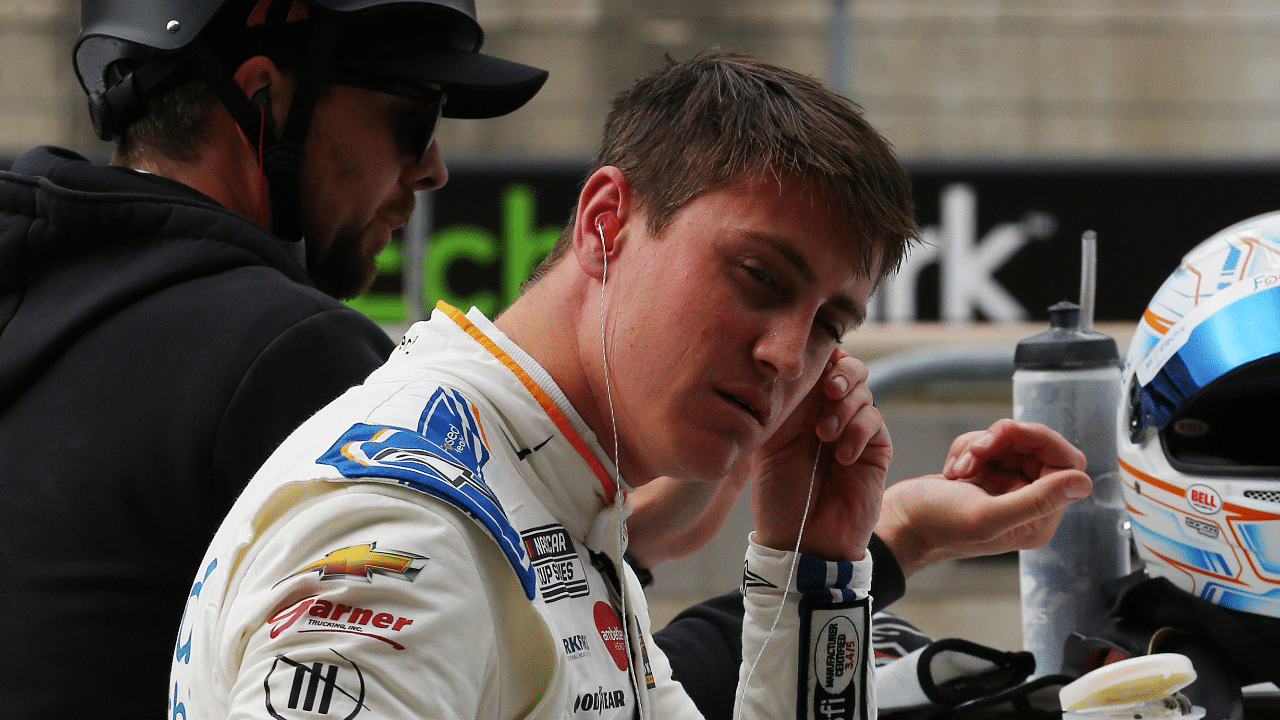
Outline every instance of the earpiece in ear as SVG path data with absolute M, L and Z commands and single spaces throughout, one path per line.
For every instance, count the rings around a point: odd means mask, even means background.
M 274 119 L 271 109 L 270 92 L 270 85 L 265 85 L 257 91 L 251 97 L 251 101 L 255 104 L 259 106 L 262 117 L 263 125 L 265 132 L 270 133 L 274 133 L 275 128 Z
M 611 212 L 603 212 L 596 218 L 595 225 L 597 233 L 601 240 L 602 248 L 606 254 L 610 248 L 610 244 L 616 236 L 618 232 L 619 224 L 616 216 Z

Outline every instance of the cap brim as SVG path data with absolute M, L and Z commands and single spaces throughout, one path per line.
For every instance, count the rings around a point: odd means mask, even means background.
M 443 117 L 463 119 L 477 119 L 497 117 L 513 112 L 528 102 L 542 87 L 549 75 L 546 70 L 479 53 L 449 48 L 419 49 L 409 52 L 388 51 L 364 54 L 344 64 L 344 69 L 356 72 L 366 72 L 423 84 L 438 84 L 447 94 Z

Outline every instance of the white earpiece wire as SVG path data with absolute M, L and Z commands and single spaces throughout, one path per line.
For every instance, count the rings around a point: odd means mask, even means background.
M 604 267 L 601 284 L 600 309 L 601 335 L 601 353 L 606 391 L 610 412 L 613 439 L 615 474 L 615 505 L 619 519 L 618 544 L 618 554 L 620 562 L 625 566 L 623 529 L 625 521 L 622 517 L 622 497 L 623 493 L 620 475 L 619 443 L 614 406 L 612 401 L 606 345 L 605 302 L 605 287 L 607 283 L 608 267 L 608 249 L 602 224 L 597 220 L 596 227 L 601 243 Z M 630 674 L 637 705 L 637 717 L 643 717 L 643 701 L 641 687 L 636 675 L 638 668 L 634 667 L 635 660 L 630 641 L 625 567 L 617 567 L 617 572 L 621 602 L 622 625 L 626 639 L 627 654 L 632 665 Z M 636 627 L 637 635 L 641 629 Z
M 601 341 L 602 362 L 604 370 L 604 378 L 611 419 L 614 445 L 615 483 L 615 497 L 620 498 L 621 494 L 620 471 L 618 456 L 619 444 L 614 407 L 612 402 L 609 369 L 606 352 L 606 344 L 605 335 L 606 329 L 604 312 L 605 308 L 605 287 L 607 283 L 608 265 L 608 252 L 602 224 L 597 219 L 596 228 L 601 241 L 604 268 L 602 277 L 600 303 Z
M 819 441 L 812 472 L 804 511 L 786 582 L 777 613 L 766 637 L 750 668 L 747 676 L 742 686 L 738 691 L 735 719 L 740 720 L 742 711 L 742 699 L 767 646 L 773 635 L 783 613 L 790 586 L 794 580 L 800 545 L 812 501 L 813 492 L 816 482 L 816 476 L 821 454 L 822 442 Z

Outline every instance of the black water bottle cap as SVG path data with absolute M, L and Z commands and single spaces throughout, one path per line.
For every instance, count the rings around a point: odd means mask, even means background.
M 1081 331 L 1079 327 L 1080 307 L 1074 303 L 1063 301 L 1049 307 L 1050 327 L 1048 331 L 1023 340 L 1016 347 L 1014 359 L 1015 367 L 1019 369 L 1064 369 L 1120 366 L 1120 361 L 1117 345 L 1114 339 L 1107 335 L 1093 331 Z

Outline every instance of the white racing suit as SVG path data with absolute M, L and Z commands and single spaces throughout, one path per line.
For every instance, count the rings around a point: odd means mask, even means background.
M 466 316 L 443 303 L 430 320 L 413 326 L 385 365 L 296 430 L 257 473 L 220 528 L 195 578 L 176 645 L 170 691 L 170 716 L 190 720 L 233 718 L 632 718 L 675 720 L 699 716 L 652 639 L 644 595 L 623 560 L 622 502 L 615 502 L 615 470 L 595 438 L 544 370 L 475 310 Z M 781 614 L 778 608 L 795 556 L 752 544 L 747 553 L 744 584 L 746 594 L 742 718 L 875 718 L 868 620 L 870 561 L 829 563 L 801 556 Z

